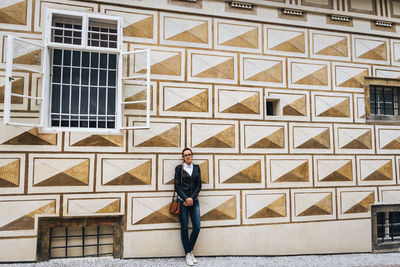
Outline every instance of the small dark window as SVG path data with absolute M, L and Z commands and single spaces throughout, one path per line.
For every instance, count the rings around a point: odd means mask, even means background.
M 272 116 L 276 115 L 274 113 L 274 107 L 275 103 L 272 101 L 267 101 L 266 104 L 266 115 L 268 116 Z
M 399 104 L 400 92 L 399 94 L 400 87 L 374 85 L 370 85 L 370 115 L 385 115 L 400 116 L 400 108 Z
M 372 205 L 371 208 L 372 232 L 372 241 L 373 251 L 400 251 L 400 205 L 385 205 Z

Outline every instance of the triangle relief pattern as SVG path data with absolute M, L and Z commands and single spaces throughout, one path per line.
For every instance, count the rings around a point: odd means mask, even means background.
M 150 129 L 147 131 L 134 131 L 134 146 L 137 147 L 181 147 L 181 124 L 177 123 L 172 123 L 152 122 Z
M 351 113 L 350 102 L 350 97 L 337 97 L 331 96 L 315 95 L 316 115 L 317 117 L 326 118 L 349 118 Z
M 151 185 L 152 173 L 152 164 L 151 159 L 118 159 L 104 158 L 102 161 L 102 185 L 109 186 L 118 186 L 147 185 Z
M 285 126 L 274 126 L 252 125 L 244 125 L 245 143 L 245 148 L 266 149 L 280 149 L 285 148 Z
M 351 159 L 317 159 L 316 164 L 318 180 L 321 184 L 329 182 L 337 183 L 340 182 L 353 182 L 356 177 L 353 177 L 354 173 L 353 160 Z
M 0 236 L 10 235 L 19 236 L 18 231 L 23 231 L 25 235 L 27 230 L 33 230 L 37 229 L 37 222 L 36 218 L 41 215 L 45 215 L 49 216 L 58 214 L 59 204 L 58 198 L 48 199 L 44 197 L 28 196 L 30 197 L 22 197 L 13 199 L 3 200 L 0 201 L 0 211 L 3 215 L 0 221 Z
M 378 184 L 384 183 L 395 184 L 393 171 L 394 171 L 393 163 L 393 159 L 385 158 L 381 158 L 371 159 L 359 158 L 360 178 L 360 184 Z
M 163 30 L 162 43 L 168 43 L 167 41 L 186 42 L 189 47 L 190 43 L 199 44 L 205 44 L 207 48 L 211 40 L 210 39 L 210 20 L 199 17 L 190 17 L 184 16 L 180 17 L 167 14 L 162 14 L 161 18 L 163 23 Z
M 307 54 L 306 43 L 306 32 L 293 30 L 287 28 L 281 29 L 270 28 L 268 27 L 266 31 L 267 40 L 266 44 L 267 46 L 267 50 L 274 52 L 287 52 L 291 54 Z
M 336 219 L 336 210 L 334 190 L 329 189 L 327 190 L 314 190 L 312 191 L 303 189 L 299 189 L 292 192 L 293 196 L 293 200 L 294 208 L 293 212 L 295 217 L 294 220 L 296 221 L 313 220 L 317 220 Z
M 72 131 L 69 135 L 69 145 L 73 147 L 123 147 L 124 145 L 124 136 L 122 135 L 102 135 L 98 134 L 76 133 L 72 133 Z
M 311 173 L 312 169 L 311 164 L 311 157 L 307 156 L 291 156 L 290 158 L 278 156 L 267 156 L 267 164 L 268 162 L 267 171 L 267 187 L 273 188 L 292 187 L 297 187 L 312 186 L 312 177 Z
M 246 157 L 236 158 L 226 158 L 222 157 L 216 159 L 218 163 L 218 182 L 217 187 L 223 187 L 225 186 L 231 188 L 237 184 L 245 186 L 250 186 L 255 185 L 264 187 L 264 163 L 262 157 L 256 158 L 252 157 L 250 158 Z
M 163 111 L 172 112 L 183 112 L 208 113 L 210 110 L 209 100 L 211 88 L 197 85 L 187 85 L 171 84 L 167 84 L 162 87 L 163 92 Z
M 255 49 L 259 50 L 261 44 L 260 40 L 261 36 L 261 25 L 257 24 L 238 24 L 234 22 L 230 21 L 226 21 L 216 20 L 217 28 L 217 37 L 216 35 L 217 42 L 217 46 L 224 47 L 224 48 L 228 46 L 238 48 Z
M 377 191 L 376 187 L 372 188 L 365 187 L 363 188 L 344 188 L 338 189 L 338 203 L 340 203 L 340 207 L 338 213 L 339 219 L 352 218 L 360 218 L 364 217 L 369 218 L 370 216 L 371 205 L 377 201 L 376 197 L 377 195 Z
M 218 89 L 218 99 L 219 113 L 250 114 L 256 115 L 260 114 L 260 97 L 261 91 L 253 91 L 239 90 L 241 91 L 230 90 Z
M 34 128 L 28 129 L 28 131 L 26 127 L 13 127 L 5 126 L 3 127 L 8 130 L 2 130 L 0 136 L 0 145 L 26 146 L 57 146 L 57 134 L 47 133 L 40 133 L 38 128 Z
M 11 84 L 11 89 L 12 93 L 18 94 L 23 95 L 21 94 L 27 93 L 25 89 L 27 88 L 25 79 L 28 77 L 20 76 L 13 76 L 14 79 Z M 4 104 L 5 81 L 5 76 L 1 74 L 0 75 L 0 104 Z M 20 97 L 16 97 L 12 96 L 11 99 L 11 104 L 13 104 L 13 110 L 16 110 L 18 106 L 16 105 L 23 105 L 25 101 Z M 22 110 L 26 110 L 25 106 Z
M 291 80 L 294 85 L 298 85 L 305 86 L 303 85 L 322 86 L 329 86 L 329 66 L 326 64 L 315 64 L 311 62 L 309 63 L 303 62 L 305 63 L 299 62 L 291 62 Z
M 26 0 L 17 0 L 15 1 L 4 1 L 4 2 L 0 4 L 0 23 L 9 24 L 26 25 L 27 23 L 27 9 L 28 1 Z
M 21 172 L 20 174 L 21 159 L 19 158 L 0 158 L 0 188 L 17 187 L 20 185 L 20 177 L 22 177 Z
M 85 186 L 89 185 L 90 173 L 90 158 L 56 158 L 38 157 L 33 159 L 33 164 L 34 168 L 33 173 L 33 187 L 47 187 L 70 186 Z
M 337 128 L 338 134 L 338 143 L 339 149 L 351 149 L 352 151 L 360 149 L 365 149 L 363 150 L 371 149 L 373 148 L 372 141 L 373 139 L 372 130 L 371 128 L 363 129 Z
M 331 140 L 330 128 L 326 127 L 309 127 L 293 126 L 293 133 L 294 149 L 331 149 Z
M 243 77 L 242 77 L 244 84 L 269 84 L 273 84 L 277 86 L 283 85 L 286 79 L 284 76 L 284 71 L 285 63 L 283 60 L 279 60 L 275 58 L 259 57 L 255 58 L 247 57 L 241 57 L 243 68 Z
M 200 148 L 236 148 L 236 134 L 237 124 L 208 124 L 192 123 L 190 127 L 191 127 L 191 143 L 193 147 Z
M 359 65 L 357 68 L 356 65 L 345 65 L 347 64 L 340 65 L 336 64 L 333 66 L 335 73 L 335 86 L 340 88 L 344 87 L 345 88 L 359 88 L 364 89 L 364 77 L 369 76 L 370 74 L 370 68 L 363 65 Z
M 121 206 L 122 208 L 121 197 L 113 197 L 105 195 L 98 195 L 93 195 L 89 198 L 84 197 L 80 197 L 76 195 L 72 196 L 66 196 L 67 200 L 66 201 L 66 211 L 64 211 L 64 215 L 69 216 L 89 215 L 108 214 L 120 214 L 122 211 Z
M 381 61 L 387 61 L 388 59 L 387 52 L 388 54 L 387 47 L 387 40 L 379 39 L 369 39 L 357 38 L 356 36 L 355 41 L 355 55 L 356 59 L 360 60 Z
M 313 47 L 313 51 L 314 55 L 323 56 L 335 57 L 339 57 L 348 58 L 349 54 L 348 42 L 349 36 L 343 36 L 326 34 L 314 33 L 312 35 Z
M 379 142 L 379 148 L 383 150 L 395 150 L 400 149 L 400 129 L 393 128 L 393 129 L 378 128 Z

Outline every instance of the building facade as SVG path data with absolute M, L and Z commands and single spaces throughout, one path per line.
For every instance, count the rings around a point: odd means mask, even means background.
M 196 248 L 197 255 L 275 255 L 362 252 L 371 252 L 371 205 L 378 203 L 398 203 L 400 199 L 400 127 L 396 121 L 399 114 L 397 86 L 400 75 L 400 0 L 249 0 L 243 5 L 224 1 L 134 0 L 69 1 L 65 0 L 3 0 L 0 4 L 0 102 L 4 103 L 8 34 L 40 44 L 46 37 L 45 30 L 49 25 L 45 15 L 47 9 L 103 14 L 122 18 L 123 51 L 151 49 L 150 130 L 123 130 L 118 134 L 107 134 L 90 131 L 44 131 L 41 127 L 0 124 L 0 231 L 1 261 L 32 261 L 36 259 L 40 217 L 65 218 L 123 216 L 123 258 L 183 255 L 180 239 L 178 218 L 167 213 L 173 190 L 174 167 L 181 162 L 181 152 L 184 147 L 193 148 L 195 163 L 201 166 L 203 187 L 200 197 L 202 228 Z M 40 84 L 47 79 L 49 91 L 55 72 L 53 68 L 39 76 L 35 72 L 20 70 L 13 75 L 12 92 L 40 98 Z M 12 97 L 12 118 L 19 120 L 40 115 L 37 99 Z M 21 47 L 14 51 L 14 63 L 33 65 L 37 50 Z M 132 111 L 144 110 L 146 105 L 134 103 L 127 106 L 123 118 L 130 127 L 143 120 Z M 132 84 L 123 100 L 145 100 L 145 90 Z M 140 73 L 142 68 L 133 55 L 127 66 Z M 391 88 L 391 101 L 386 101 L 386 88 Z

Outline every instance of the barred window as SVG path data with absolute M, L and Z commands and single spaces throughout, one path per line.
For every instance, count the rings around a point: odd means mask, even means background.
M 388 115 L 399 116 L 400 112 L 399 101 L 400 94 L 399 93 L 400 88 L 398 87 L 388 86 L 370 85 L 370 113 L 373 115 Z

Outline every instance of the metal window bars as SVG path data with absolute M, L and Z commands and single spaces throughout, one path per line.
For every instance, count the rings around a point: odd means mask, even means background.
M 400 116 L 400 104 L 399 106 L 400 98 L 400 94 L 399 90 L 400 88 L 396 87 L 388 86 L 384 86 L 370 85 L 370 113 L 376 115 L 389 115 Z
M 377 233 L 378 243 L 399 242 L 400 242 L 400 212 L 392 212 L 388 211 L 390 212 L 377 212 Z
M 99 257 L 104 256 L 113 256 L 114 246 L 113 239 L 114 241 L 114 231 L 113 226 L 97 225 L 98 226 L 75 227 L 66 227 L 50 228 L 49 244 L 50 256 L 51 259 L 64 258 Z

